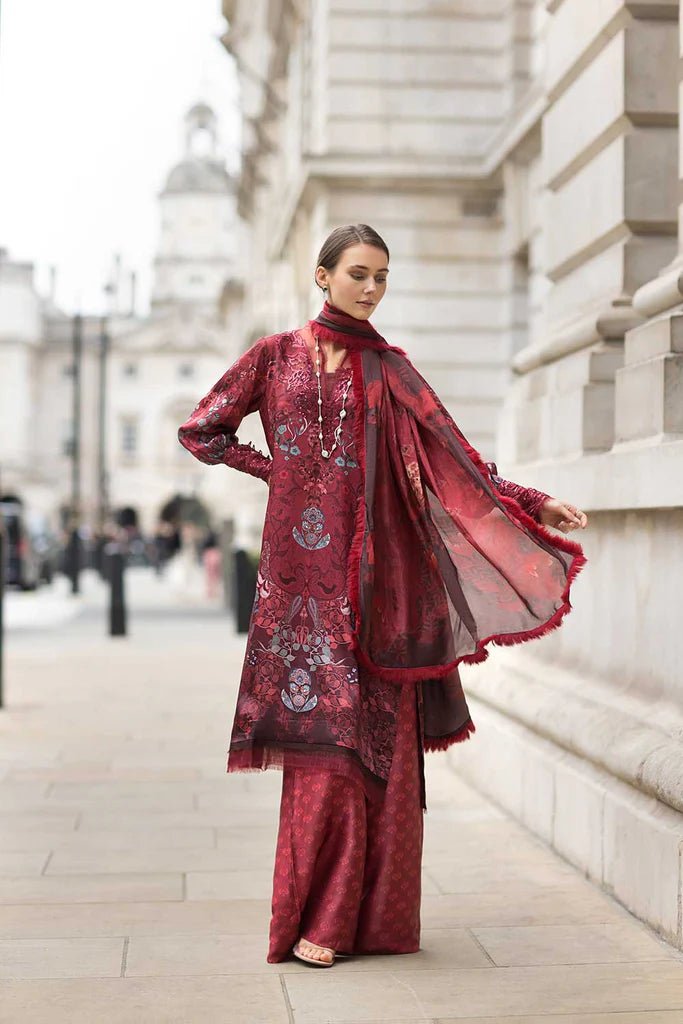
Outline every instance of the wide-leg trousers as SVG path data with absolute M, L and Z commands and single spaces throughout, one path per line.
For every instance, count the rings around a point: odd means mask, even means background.
M 409 953 L 419 950 L 420 928 L 421 872 L 423 837 L 423 769 L 419 737 L 415 684 L 402 686 L 392 765 L 383 799 L 369 799 L 360 784 L 333 772 L 295 768 L 284 770 L 274 873 L 268 963 L 285 960 L 299 937 L 346 954 Z

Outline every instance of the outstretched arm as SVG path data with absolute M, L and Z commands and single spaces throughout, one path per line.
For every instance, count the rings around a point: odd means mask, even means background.
M 499 492 L 505 496 L 514 498 L 526 513 L 543 525 L 551 526 L 565 533 L 577 528 L 585 528 L 588 520 L 586 514 L 575 506 L 562 501 L 534 488 L 527 488 L 498 476 L 496 464 L 492 462 L 485 463 L 491 474 L 492 479 Z
M 265 394 L 266 373 L 269 359 L 266 339 L 261 338 L 234 363 L 195 408 L 188 420 L 178 429 L 179 442 L 198 459 L 207 464 L 223 464 L 268 481 L 273 459 L 264 455 L 250 444 L 239 443 L 236 432 L 243 418 L 258 409 Z

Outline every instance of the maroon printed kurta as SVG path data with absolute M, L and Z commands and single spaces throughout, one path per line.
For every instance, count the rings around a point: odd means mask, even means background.
M 267 480 L 269 489 L 257 583 L 228 758 L 228 771 L 288 765 L 327 768 L 383 786 L 389 776 L 401 688 L 358 667 L 351 643 L 353 623 L 347 588 L 348 558 L 354 531 L 355 511 L 364 486 L 354 442 L 354 418 L 363 412 L 352 384 L 347 395 L 340 443 L 328 460 L 321 456 L 318 435 L 318 395 L 313 352 L 306 332 L 302 329 L 259 339 L 222 377 L 179 430 L 180 442 L 201 461 L 211 464 L 223 463 Z M 324 447 L 332 448 L 344 390 L 352 376 L 349 356 L 337 371 L 321 374 Z M 272 459 L 237 441 L 236 432 L 243 417 L 256 410 L 260 415 Z M 495 477 L 497 487 L 536 517 L 546 494 Z

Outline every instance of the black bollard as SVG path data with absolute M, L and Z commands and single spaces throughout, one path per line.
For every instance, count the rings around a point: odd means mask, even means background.
M 127 632 L 124 581 L 124 556 L 119 545 L 113 543 L 106 546 L 108 576 L 110 587 L 109 620 L 109 635 L 114 636 L 125 636 Z
M 71 582 L 71 594 L 80 594 L 81 549 L 81 541 L 79 533 L 77 529 L 73 529 L 70 533 L 67 543 L 66 552 L 66 574 L 69 578 Z
M 246 550 L 239 549 L 234 552 L 234 580 L 236 627 L 238 633 L 248 633 L 251 614 L 255 597 L 256 579 L 256 570 Z
M 236 599 L 234 578 L 235 570 L 233 555 L 234 531 L 233 520 L 224 520 L 221 527 L 220 540 L 222 577 L 224 605 L 228 612 L 234 612 Z
M 106 538 L 101 536 L 97 538 L 95 549 L 95 567 L 103 582 L 108 582 L 108 572 L 106 551 L 108 542 Z
M 0 708 L 3 707 L 4 660 L 4 613 L 3 608 L 5 576 L 5 547 L 4 526 L 0 517 Z

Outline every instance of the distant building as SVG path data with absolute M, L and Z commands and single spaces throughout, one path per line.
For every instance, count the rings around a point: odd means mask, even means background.
M 240 227 L 236 207 L 236 185 L 218 155 L 215 113 L 203 102 L 191 108 L 185 118 L 185 150 L 181 161 L 172 168 L 160 193 L 160 237 L 154 264 L 150 317 L 142 318 L 123 308 L 123 282 L 114 282 L 113 313 L 106 324 L 110 338 L 106 372 L 106 493 L 110 509 L 133 507 L 145 528 L 152 529 L 163 506 L 177 495 L 197 497 L 216 521 L 236 517 L 241 543 L 253 546 L 259 542 L 259 516 L 250 506 L 264 502 L 267 491 L 263 482 L 228 473 L 223 467 L 203 467 L 177 443 L 177 429 L 199 399 L 244 349 L 238 312 L 230 314 L 242 293 L 237 264 L 240 248 Z M 29 507 L 44 512 L 55 523 L 65 519 L 71 501 L 72 387 L 72 320 L 35 291 L 32 264 L 12 262 L 4 252 L 0 254 L 0 488 L 19 494 Z M 84 523 L 95 528 L 100 517 L 99 388 L 101 329 L 100 318 L 84 317 L 81 389 L 81 508 Z M 248 422 L 239 437 L 260 443 L 259 424 Z

